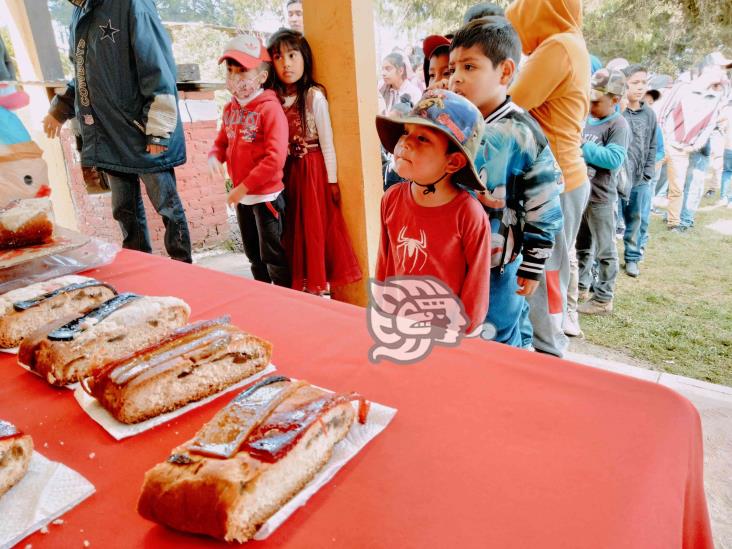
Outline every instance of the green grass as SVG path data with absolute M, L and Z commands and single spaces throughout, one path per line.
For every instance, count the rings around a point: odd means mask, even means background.
M 732 222 L 732 210 L 723 208 L 705 212 L 697 212 L 695 229 L 683 234 L 669 233 L 660 217 L 652 216 L 650 231 L 651 235 L 639 278 L 633 279 L 623 273 L 622 242 L 618 245 L 621 268 L 617 282 L 613 314 L 605 317 L 581 316 L 581 324 L 587 340 L 594 344 L 608 347 L 654 365 L 659 370 L 715 383 L 732 386 L 732 238 L 706 228 L 709 224 L 721 219 Z

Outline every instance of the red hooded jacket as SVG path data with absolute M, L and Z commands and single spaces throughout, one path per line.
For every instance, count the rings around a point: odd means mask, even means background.
M 287 155 L 289 134 L 288 123 L 279 99 L 272 90 L 266 90 L 242 107 L 235 98 L 225 107 L 222 117 L 222 124 L 209 156 L 215 156 L 221 163 L 226 162 L 229 175 L 234 186 L 245 185 L 248 195 L 265 195 L 283 190 L 283 171 Z

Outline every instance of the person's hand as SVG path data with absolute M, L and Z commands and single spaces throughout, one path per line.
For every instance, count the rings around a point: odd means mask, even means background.
M 442 79 L 434 82 L 429 86 L 427 88 L 428 90 L 437 89 L 448 90 L 449 88 L 449 80 L 447 79 Z
M 209 156 L 208 161 L 209 173 L 211 177 L 225 179 L 227 174 L 223 163 L 222 163 L 214 156 Z
M 333 184 L 329 184 L 330 194 L 333 202 L 337 207 L 340 203 L 341 198 L 340 196 L 340 192 L 339 185 L 336 183 L 331 183 Z
M 57 138 L 60 134 L 61 130 L 63 124 L 58 121 L 55 117 L 48 113 L 43 120 L 43 126 L 44 132 L 49 139 Z
M 147 152 L 153 155 L 157 155 L 161 154 L 167 150 L 167 147 L 162 145 L 156 144 L 148 144 L 147 147 Z
M 247 188 L 242 184 L 241 184 L 234 187 L 229 193 L 227 197 L 227 204 L 232 207 L 235 207 L 247 194 Z
M 517 285 L 519 286 L 519 290 L 515 294 L 520 295 L 527 297 L 533 295 L 539 285 L 539 281 L 525 278 L 521 277 L 517 277 Z

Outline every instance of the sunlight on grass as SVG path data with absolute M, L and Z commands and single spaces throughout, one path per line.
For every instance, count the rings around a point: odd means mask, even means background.
M 719 220 L 732 221 L 732 210 L 723 208 L 707 212 L 697 212 L 695 229 L 684 234 L 669 233 L 660 218 L 654 216 L 651 221 L 651 235 L 645 259 L 641 264 L 641 275 L 637 280 L 626 276 L 622 268 L 618 278 L 613 314 L 605 317 L 581 316 L 582 328 L 589 342 L 617 350 L 649 363 L 666 372 L 732 386 L 732 238 L 706 228 L 710 224 Z M 622 243 L 619 243 L 619 254 L 622 262 Z

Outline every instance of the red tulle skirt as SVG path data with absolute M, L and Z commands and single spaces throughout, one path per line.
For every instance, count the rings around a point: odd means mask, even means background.
M 351 243 L 340 208 L 332 202 L 323 154 L 317 149 L 300 158 L 289 156 L 285 168 L 284 180 L 286 201 L 285 224 L 283 243 L 289 259 L 292 275 L 292 289 L 318 294 L 325 292 L 328 288 L 341 286 L 362 280 L 362 273 Z

